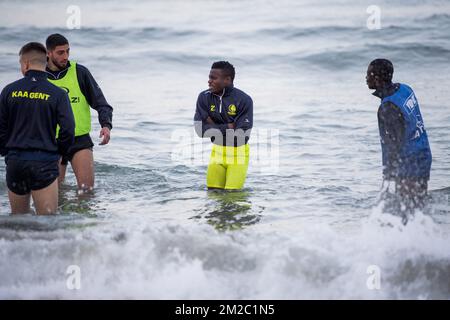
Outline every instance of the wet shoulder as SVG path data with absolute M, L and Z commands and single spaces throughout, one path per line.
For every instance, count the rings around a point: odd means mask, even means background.
M 404 83 L 396 83 L 393 85 L 397 87 L 395 88 L 400 88 L 401 86 L 406 88 L 410 89 L 412 88 L 408 85 Z

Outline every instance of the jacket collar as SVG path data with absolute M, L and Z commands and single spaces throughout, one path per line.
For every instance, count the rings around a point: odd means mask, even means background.
M 25 73 L 25 77 L 31 78 L 35 78 L 46 79 L 47 77 L 47 73 L 45 71 L 33 70 L 29 70 Z
M 373 95 L 380 98 L 380 99 L 384 99 L 384 98 L 392 95 L 397 91 L 400 86 L 400 84 L 398 83 L 390 83 L 381 88 L 377 89 L 376 91 L 372 93 Z
M 58 80 L 61 76 L 65 74 L 70 67 L 71 65 L 70 61 L 68 61 L 67 64 L 66 68 L 62 69 L 64 70 L 59 70 L 55 71 L 51 70 L 47 65 L 46 70 L 46 71 L 53 79 Z
M 220 97 L 224 97 L 230 95 L 234 88 L 234 85 L 232 84 L 229 86 L 224 88 L 223 94 L 217 94 L 210 92 L 213 96 L 214 95 Z

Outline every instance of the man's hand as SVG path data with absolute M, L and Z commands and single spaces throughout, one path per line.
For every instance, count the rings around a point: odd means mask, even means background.
M 235 127 L 235 123 L 227 123 L 227 128 L 230 129 L 235 129 L 236 125 Z M 215 124 L 215 122 L 211 119 L 212 118 L 208 116 L 206 120 L 208 124 Z
M 100 132 L 100 134 L 99 138 L 102 138 L 103 136 L 103 140 L 98 144 L 101 145 L 105 145 L 109 143 L 110 139 L 110 129 L 107 127 L 103 127 Z

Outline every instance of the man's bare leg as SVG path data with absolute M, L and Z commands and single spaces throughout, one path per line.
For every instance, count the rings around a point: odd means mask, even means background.
M 59 173 L 58 182 L 60 183 L 64 182 L 66 173 L 67 165 L 65 165 L 61 164 L 61 160 L 59 160 Z
M 93 154 L 92 150 L 88 149 L 84 149 L 77 152 L 73 157 L 71 162 L 72 168 L 76 177 L 78 186 L 78 190 L 84 192 L 89 192 L 93 190 L 94 184 L 94 163 Z
M 57 210 L 58 204 L 58 179 L 54 179 L 56 180 L 51 184 L 45 188 L 39 190 L 35 190 L 31 192 L 35 207 L 36 211 L 36 214 L 41 215 L 46 215 L 55 214 Z
M 12 214 L 24 214 L 31 213 L 30 202 L 30 194 L 24 195 L 20 195 L 16 194 L 9 190 L 8 189 L 8 193 L 11 209 Z

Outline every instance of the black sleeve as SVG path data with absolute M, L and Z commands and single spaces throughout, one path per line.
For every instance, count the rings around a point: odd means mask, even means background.
M 218 135 L 218 130 L 224 136 L 228 127 L 227 124 L 208 124 L 206 120 L 208 117 L 207 105 L 202 92 L 197 99 L 196 111 L 194 117 L 194 124 L 196 133 L 200 137 L 210 137 Z
M 0 154 L 1 156 L 5 156 L 7 152 L 6 147 L 6 146 L 8 139 L 8 112 L 6 100 L 7 96 L 6 90 L 3 90 L 0 95 Z
M 108 103 L 102 91 L 90 72 L 87 68 L 81 65 L 77 64 L 77 73 L 78 81 L 80 85 L 80 89 L 86 98 L 90 106 L 98 112 L 98 118 L 99 122 L 102 127 L 107 127 L 112 129 L 112 117 L 113 109 Z
M 57 122 L 60 127 L 58 139 L 58 151 L 61 155 L 65 155 L 72 144 L 73 144 L 75 135 L 75 122 L 73 112 L 67 94 L 61 94 L 58 104 L 56 108 L 57 112 Z
M 405 130 L 405 120 L 399 108 L 392 103 L 388 102 L 379 109 L 378 116 L 380 132 L 380 137 L 389 156 L 384 164 L 384 169 L 383 173 L 387 178 L 391 176 L 391 173 L 399 166 L 399 153 L 403 142 Z
M 249 96 L 243 104 L 242 103 L 242 107 L 239 111 L 235 119 L 235 129 L 241 129 L 245 131 L 252 128 L 253 124 L 253 102 L 252 100 Z

